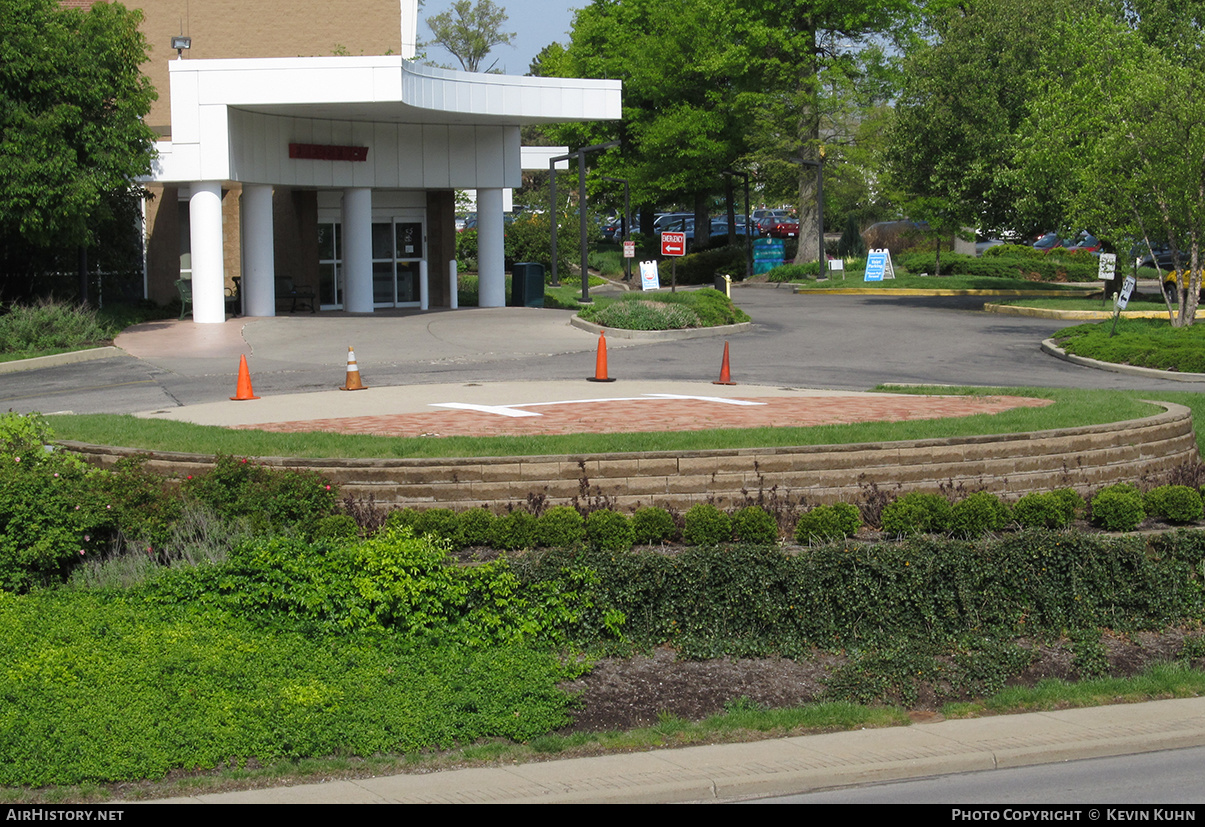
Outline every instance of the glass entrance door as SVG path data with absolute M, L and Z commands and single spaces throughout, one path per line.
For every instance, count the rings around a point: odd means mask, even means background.
M 396 217 L 388 221 L 374 221 L 372 227 L 373 283 L 374 307 L 396 307 L 419 306 L 419 263 L 425 256 L 425 238 L 423 221 Z

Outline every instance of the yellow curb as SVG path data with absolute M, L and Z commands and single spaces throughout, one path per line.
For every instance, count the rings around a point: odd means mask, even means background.
M 1100 291 L 1091 289 L 1059 291 L 1055 294 L 1051 291 L 964 289 L 879 288 L 796 288 L 795 294 L 877 295 L 902 296 L 998 296 L 1023 298 L 1028 297 L 1051 297 L 1090 298 Z
M 983 311 L 1005 315 L 1065 320 L 1082 320 L 1087 321 L 1112 319 L 1113 311 L 1060 310 L 1056 309 L 1016 306 L 985 303 Z M 1169 317 L 1166 311 L 1128 311 L 1121 312 L 1121 317 L 1127 319 L 1140 318 L 1165 319 Z

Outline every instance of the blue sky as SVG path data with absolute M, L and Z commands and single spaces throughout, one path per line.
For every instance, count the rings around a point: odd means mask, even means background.
M 506 31 L 517 33 L 512 46 L 498 46 L 490 54 L 486 63 L 497 60 L 497 67 L 508 74 L 521 75 L 527 72 L 531 61 L 545 46 L 554 41 L 567 43 L 572 22 L 573 9 L 582 7 L 588 0 L 571 0 L 567 2 L 555 0 L 494 0 L 496 4 L 502 6 L 508 14 Z M 430 31 L 422 20 L 427 16 L 438 14 L 450 8 L 451 0 L 426 0 L 420 12 L 419 37 L 429 41 Z M 427 51 L 431 61 L 458 67 L 456 59 L 439 46 L 430 46 Z

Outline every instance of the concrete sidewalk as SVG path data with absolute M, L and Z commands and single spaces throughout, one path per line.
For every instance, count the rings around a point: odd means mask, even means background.
M 159 803 L 249 804 L 254 803 L 624 803 L 721 802 L 947 774 L 981 771 L 1205 745 L 1205 699 L 1197 698 L 930 723 L 897 728 L 855 731 L 537 763 L 361 779 L 167 799 Z

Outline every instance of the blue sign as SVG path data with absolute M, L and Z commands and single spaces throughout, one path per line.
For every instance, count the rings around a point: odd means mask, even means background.
M 864 277 L 864 281 L 882 281 L 884 278 L 888 260 L 888 253 L 884 250 L 879 251 L 873 251 L 868 255 L 866 268 Z

